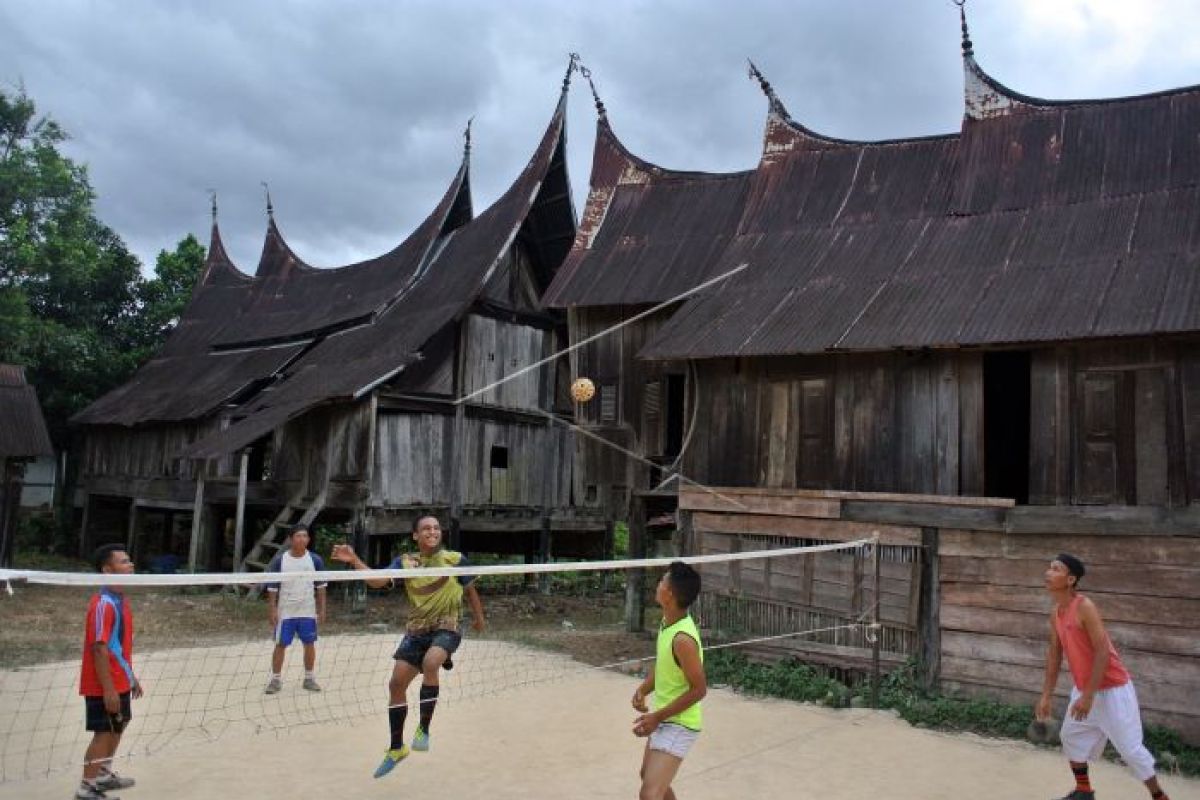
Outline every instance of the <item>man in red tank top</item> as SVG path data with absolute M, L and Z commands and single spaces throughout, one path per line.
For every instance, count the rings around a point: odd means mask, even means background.
M 1110 740 L 1136 777 L 1143 782 L 1154 800 L 1169 800 L 1156 780 L 1153 755 L 1144 747 L 1138 702 L 1131 679 L 1108 635 L 1095 604 L 1088 598 L 1078 593 L 1078 583 L 1085 573 L 1084 565 L 1078 558 L 1066 553 L 1056 556 L 1045 574 L 1046 587 L 1054 602 L 1049 628 L 1049 642 L 1043 690 L 1034 712 L 1038 720 L 1050 717 L 1052 693 L 1056 685 L 1064 652 L 1074 681 L 1060 733 L 1063 749 L 1070 762 L 1077 786 L 1061 800 L 1094 800 L 1094 795 L 1088 775 L 1088 762 L 1102 755 L 1106 742 Z

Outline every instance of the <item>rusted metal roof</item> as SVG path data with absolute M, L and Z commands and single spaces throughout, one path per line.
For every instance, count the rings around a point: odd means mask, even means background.
M 15 365 L 0 364 L 0 462 L 8 458 L 33 458 L 45 455 L 53 455 L 54 450 L 34 388 L 26 382 L 23 368 Z
M 549 233 L 539 249 L 552 251 L 555 238 L 564 254 L 575 223 L 569 192 L 561 192 L 566 180 L 565 147 L 565 93 L 530 163 L 505 194 L 473 221 L 450 232 L 437 243 L 436 252 L 398 299 L 368 325 L 355 327 L 322 338 L 288 367 L 283 381 L 238 411 L 245 416 L 224 431 L 189 448 L 184 455 L 194 458 L 214 457 L 246 445 L 288 419 L 316 405 L 330 401 L 355 399 L 419 360 L 421 350 L 434 336 L 457 322 L 468 312 L 514 239 L 521 233 L 533 237 L 532 226 Z M 565 238 L 561 234 L 564 224 L 569 232 Z
M 1101 101 L 1041 101 L 1018 95 L 1007 105 L 992 97 L 987 116 L 966 119 L 959 133 L 938 137 L 869 143 L 824 138 L 793 122 L 773 96 L 759 168 L 750 173 L 711 175 L 669 172 L 638 161 L 620 144 L 605 118 L 600 121 L 591 194 L 573 250 L 545 298 L 550 306 L 637 305 L 661 302 L 743 262 L 750 267 L 735 278 L 684 303 L 640 353 L 647 358 L 692 358 L 1044 342 L 1200 330 L 1200 88 L 1193 87 L 1141 97 Z M 971 57 L 966 69 L 982 72 Z
M 531 162 L 502 197 L 472 221 L 466 160 L 434 213 L 402 245 L 382 257 L 339 269 L 317 270 L 302 263 L 287 246 L 272 219 L 258 272 L 253 278 L 239 272 L 228 259 L 215 229 L 209 260 L 193 299 L 163 350 L 128 382 L 75 417 L 78 423 L 128 425 L 203 417 L 234 401 L 233 424 L 180 454 L 194 459 L 217 456 L 242 447 L 292 417 L 322 403 L 354 399 L 418 361 L 427 342 L 466 315 L 514 239 L 520 235 L 529 244 L 546 285 L 570 245 L 575 225 L 565 157 L 565 90 Z

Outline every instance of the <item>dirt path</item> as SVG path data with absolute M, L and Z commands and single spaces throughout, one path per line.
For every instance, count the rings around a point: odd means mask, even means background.
M 126 760 L 117 767 L 138 779 L 138 787 L 120 793 L 126 800 L 228 798 L 391 798 L 413 792 L 449 797 L 526 798 L 635 798 L 642 742 L 630 735 L 632 678 L 606 672 L 584 671 L 564 657 L 509 646 L 510 651 L 475 652 L 475 673 L 466 669 L 473 655 L 463 653 L 460 697 L 438 705 L 431 753 L 415 754 L 382 781 L 370 777 L 386 743 L 382 677 L 345 669 L 347 686 L 338 688 L 337 664 L 329 663 L 323 696 L 304 695 L 292 680 L 278 699 L 262 700 L 259 675 L 236 684 L 232 705 L 228 691 L 219 695 L 229 708 L 238 707 L 248 719 L 222 727 L 215 742 L 187 742 L 181 736 L 155 755 Z M 1059 754 L 1022 744 L 915 729 L 887 713 L 864 710 L 834 710 L 779 701 L 751 700 L 720 689 L 706 699 L 706 729 L 675 784 L 680 798 L 791 798 L 957 800 L 963 797 L 1040 799 L 1064 794 L 1070 776 Z M 68 798 L 77 779 L 74 770 L 34 781 L 0 784 L 0 800 Z M 1140 785 L 1120 766 L 1105 763 L 1094 766 L 1092 779 L 1102 797 L 1142 797 Z M 254 721 L 278 720 L 277 710 L 328 721 L 253 736 Z M 1167 776 L 1163 781 L 1174 800 L 1200 800 L 1200 781 Z M 66 713 L 61 724 L 68 746 L 82 751 L 78 718 Z M 480 678 L 486 657 L 501 668 L 493 676 L 499 691 L 486 694 L 482 684 L 465 685 Z M 133 726 L 160 724 L 148 697 L 140 719 L 136 706 Z M 564 678 L 518 686 L 536 664 L 536 674 L 567 674 Z M 255 661 L 239 656 L 219 662 L 245 673 Z M 356 651 L 354 660 L 377 665 L 383 650 Z

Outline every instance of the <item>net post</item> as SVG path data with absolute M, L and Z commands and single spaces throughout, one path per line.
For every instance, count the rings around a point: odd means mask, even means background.
M 880 685 L 880 636 L 879 619 L 880 597 L 880 568 L 879 545 L 880 537 L 877 530 L 873 537 L 872 543 L 873 599 L 871 611 L 871 621 L 872 635 L 871 639 L 872 653 L 872 672 L 871 699 L 872 707 L 877 709 L 881 706 L 879 701 Z

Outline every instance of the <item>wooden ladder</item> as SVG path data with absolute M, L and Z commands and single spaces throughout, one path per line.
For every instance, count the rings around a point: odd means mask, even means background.
M 266 571 L 272 558 L 286 547 L 286 539 L 291 528 L 298 524 L 311 525 L 324 506 L 327 494 L 327 483 L 314 498 L 305 506 L 303 499 L 304 487 L 291 497 L 254 545 L 243 560 L 241 568 L 243 572 Z

